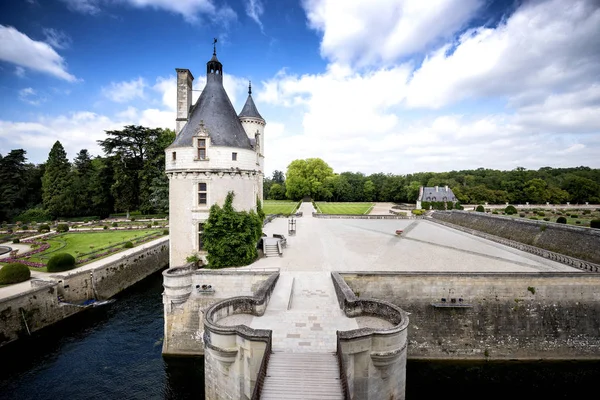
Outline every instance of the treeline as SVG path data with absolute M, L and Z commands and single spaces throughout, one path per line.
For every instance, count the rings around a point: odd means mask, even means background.
M 498 204 L 508 203 L 517 204 L 544 204 L 548 202 L 552 204 L 570 203 L 600 203 L 600 170 L 587 167 L 565 168 L 554 168 L 546 167 L 535 170 L 528 170 L 518 167 L 510 171 L 504 171 L 480 168 L 475 170 L 464 170 L 439 173 L 427 172 L 403 175 L 377 173 L 368 175 L 358 172 L 344 172 L 337 174 L 322 159 L 295 160 L 289 166 L 285 175 L 280 171 L 275 171 L 271 178 L 266 178 L 263 186 L 265 198 L 279 200 L 285 199 L 298 200 L 306 196 L 323 201 L 357 202 L 368 201 L 408 203 L 414 203 L 418 196 L 420 186 L 450 186 L 460 203 L 467 204 L 481 203 Z
M 167 129 L 151 129 L 140 126 L 126 126 L 121 131 L 106 131 L 107 139 L 98 141 L 105 154 L 92 158 L 87 149 L 81 149 L 70 163 L 63 146 L 58 140 L 51 148 L 46 162 L 38 165 L 27 162 L 26 151 L 22 149 L 13 150 L 4 156 L 0 154 L 0 221 L 45 221 L 63 217 L 83 217 L 90 216 L 105 218 L 111 213 L 138 210 L 145 214 L 168 212 L 168 181 L 164 171 L 164 150 L 175 138 L 174 132 Z

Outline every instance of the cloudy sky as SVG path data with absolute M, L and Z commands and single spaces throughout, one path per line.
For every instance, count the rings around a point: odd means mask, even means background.
M 96 140 L 105 138 L 104 130 L 119 129 L 128 124 L 175 128 L 175 68 L 189 68 L 195 77 L 196 98 L 204 86 L 205 63 L 212 56 L 212 37 L 218 37 L 217 51 L 224 68 L 226 89 L 238 112 L 245 101 L 248 80 L 252 80 L 254 100 L 267 123 L 265 135 L 267 173 L 285 169 L 294 158 L 323 157 L 337 172 L 348 171 L 404 173 L 479 168 L 501 169 L 580 166 L 600 167 L 600 0 L 295 0 L 4 0 L 0 4 L 0 154 L 23 147 L 32 163 L 46 161 L 51 144 L 60 139 L 72 159 L 82 147 L 101 155 Z

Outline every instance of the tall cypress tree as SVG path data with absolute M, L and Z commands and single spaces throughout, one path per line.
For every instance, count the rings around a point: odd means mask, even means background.
M 44 174 L 42 178 L 42 197 L 44 208 L 54 217 L 71 215 L 74 210 L 74 203 L 71 191 L 72 187 L 71 166 L 67 158 L 66 152 L 60 142 L 56 141 L 49 154 Z

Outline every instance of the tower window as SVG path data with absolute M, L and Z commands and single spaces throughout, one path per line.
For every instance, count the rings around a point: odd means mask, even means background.
M 237 161 L 237 152 L 232 152 L 232 161 Z
M 197 145 L 198 143 L 198 150 L 197 148 L 198 153 L 198 157 L 196 157 L 200 160 L 205 160 L 206 158 L 206 139 L 198 139 Z
M 203 250 L 203 239 L 204 227 L 204 223 L 199 223 L 198 226 L 198 250 L 201 251 Z
M 207 184 L 205 183 L 198 183 L 198 204 L 201 205 L 206 205 L 207 203 Z
M 172 152 L 172 160 L 175 161 L 176 159 L 176 152 Z

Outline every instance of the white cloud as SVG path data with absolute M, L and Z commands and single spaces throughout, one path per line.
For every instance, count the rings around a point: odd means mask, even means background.
M 60 49 L 64 49 L 70 47 L 72 40 L 67 34 L 62 31 L 56 29 L 50 28 L 44 28 L 43 32 L 46 37 L 46 43 L 47 43 L 54 48 Z
M 260 18 L 264 12 L 264 7 L 261 0 L 246 0 L 246 12 L 248 16 L 258 24 L 262 32 L 264 32 L 263 25 Z
M 236 14 L 228 5 L 217 6 L 213 0 L 109 0 L 61 0 L 65 2 L 70 10 L 81 13 L 94 15 L 100 13 L 104 4 L 111 4 L 120 3 L 139 8 L 151 8 L 171 12 L 182 15 L 186 21 L 193 22 L 197 21 L 199 14 L 207 14 L 220 23 L 226 23 L 236 18 Z
M 66 3 L 68 8 L 73 11 L 80 12 L 80 13 L 93 15 L 97 14 L 101 11 L 99 6 L 100 0 L 61 0 Z
M 554 93 L 578 89 L 598 79 L 600 75 L 600 33 L 600 9 L 595 1 L 575 0 L 566 2 L 562 0 L 527 2 L 497 28 L 479 28 L 471 30 L 462 35 L 454 52 L 448 54 L 450 44 L 429 55 L 415 74 L 408 87 L 407 104 L 413 107 L 439 108 L 466 98 L 505 96 L 511 97 L 511 105 L 518 106 L 532 102 L 543 101 L 545 97 Z
M 18 94 L 20 100 L 31 105 L 35 105 L 36 106 L 41 104 L 41 103 L 46 101 L 46 98 L 38 93 L 37 91 L 30 87 L 19 90 Z
M 67 71 L 65 61 L 53 48 L 46 43 L 33 40 L 26 35 L 9 26 L 0 25 L 0 60 L 6 61 L 15 64 L 20 67 L 28 68 L 33 70 L 52 75 L 58 78 L 73 82 L 78 79 Z
M 120 103 L 128 102 L 138 98 L 141 99 L 145 98 L 144 89 L 147 85 L 144 79 L 139 77 L 130 81 L 113 82 L 107 87 L 103 87 L 102 90 L 103 95 L 112 101 Z
M 450 37 L 471 19 L 484 2 L 480 0 L 373 0 L 369 1 L 355 0 L 303 0 L 303 6 L 306 11 L 310 27 L 322 33 L 321 54 L 335 62 L 367 65 L 381 62 L 392 63 L 400 57 L 424 51 L 439 41 Z
M 287 117 L 277 116 L 278 122 L 285 124 L 286 132 L 274 138 L 265 137 L 267 150 L 267 170 L 283 169 L 295 158 L 322 157 L 338 171 L 411 173 L 417 171 L 439 171 L 477 167 L 512 169 L 518 166 L 526 167 L 587 165 L 599 168 L 600 136 L 600 51 L 600 8 L 594 0 L 565 2 L 558 0 L 526 2 L 495 28 L 482 27 L 470 29 L 454 42 L 450 39 L 438 49 L 428 51 L 422 65 L 397 64 L 399 55 L 412 51 L 404 41 L 393 42 L 391 30 L 375 28 L 374 38 L 383 37 L 376 53 L 360 52 L 367 39 L 348 44 L 370 25 L 371 11 L 351 2 L 347 11 L 329 2 L 305 2 L 309 21 L 313 27 L 323 32 L 321 47 L 323 54 L 332 60 L 323 74 L 290 75 L 284 69 L 265 82 L 256 95 L 259 108 L 261 102 Z M 395 60 L 396 64 L 389 67 L 364 67 L 376 59 Z M 377 10 L 378 14 L 392 14 L 397 9 L 391 6 Z M 428 45 L 421 41 L 413 51 L 425 50 Z M 410 33 L 420 32 L 416 21 Z M 348 31 L 335 30 L 343 22 Z M 439 30 L 428 38 L 442 37 Z M 409 3 L 396 2 L 396 8 Z M 425 20 L 429 14 L 425 13 L 418 20 Z M 436 39 L 423 40 L 432 44 Z
M 25 77 L 26 73 L 24 68 L 20 66 L 16 66 L 15 69 L 15 75 L 16 75 L 21 78 Z

